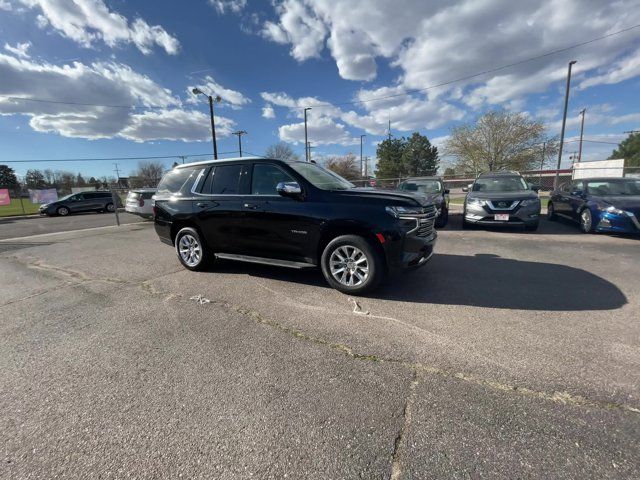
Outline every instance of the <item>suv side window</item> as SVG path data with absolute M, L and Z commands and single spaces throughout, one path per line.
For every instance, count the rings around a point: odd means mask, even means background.
M 292 177 L 274 165 L 268 164 L 254 164 L 253 169 L 251 187 L 251 194 L 256 195 L 278 195 L 276 188 L 279 182 L 293 182 Z
M 224 194 L 230 195 L 239 193 L 239 182 L 242 165 L 224 165 L 212 168 L 212 172 L 213 176 L 211 188 L 211 194 L 217 195 Z
M 158 186 L 157 193 L 167 194 L 176 193 L 180 191 L 187 180 L 195 170 L 195 168 L 177 168 L 165 174 Z

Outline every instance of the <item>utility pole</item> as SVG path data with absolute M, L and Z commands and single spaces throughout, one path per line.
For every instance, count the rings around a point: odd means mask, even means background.
M 308 142 L 307 145 L 308 157 L 308 161 L 311 162 L 311 149 L 314 148 L 316 148 L 311 146 L 311 142 Z
M 391 131 L 391 124 L 390 113 L 389 111 L 388 124 L 388 140 L 390 141 L 392 136 Z
M 367 136 L 363 134 L 364 135 L 360 135 L 360 172 L 361 178 L 363 175 L 363 138 Z
M 195 95 L 201 94 L 207 97 L 209 102 L 210 110 L 210 116 L 212 132 L 212 141 L 213 145 L 214 159 L 218 160 L 217 145 L 215 128 L 214 111 L 213 102 L 219 103 L 223 99 L 218 95 L 215 97 L 208 95 L 198 88 L 197 87 L 192 89 L 192 93 Z
M 112 202 L 114 206 L 114 210 L 116 221 L 117 226 L 120 226 L 119 216 L 118 211 L 118 207 L 117 194 L 112 186 L 110 190 L 111 190 L 111 192 Z M 118 163 L 114 163 L 116 175 L 117 175 L 116 184 L 117 186 L 119 183 L 119 178 L 120 180 Z
M 237 135 L 238 136 L 239 152 L 239 157 L 242 157 L 242 140 L 241 142 L 242 135 L 244 135 L 248 133 L 248 132 L 243 130 L 239 130 L 239 131 L 232 132 L 233 135 Z
M 568 72 L 567 76 L 565 97 L 564 106 L 564 110 L 562 123 L 560 140 L 558 157 L 557 166 L 556 172 L 554 180 L 554 189 L 556 189 L 558 185 L 559 175 L 559 171 L 561 163 L 563 149 L 566 121 L 571 79 L 572 66 L 578 62 L 573 60 L 568 63 Z
M 584 122 L 585 116 L 586 108 L 584 108 L 580 111 L 581 119 L 581 125 L 580 136 L 579 147 L 578 158 L 578 162 L 581 162 L 582 153 L 583 139 Z
M 307 121 L 307 111 L 312 109 L 310 108 L 312 107 L 305 107 L 304 110 L 304 121 L 305 143 L 305 159 L 308 163 L 310 160 L 310 155 L 308 138 Z
M 178 156 L 178 159 L 179 157 L 182 161 L 182 164 L 184 164 L 187 157 L 188 156 L 183 155 L 182 156 Z
M 119 183 L 119 178 L 120 180 L 119 171 L 118 163 L 114 163 L 115 168 L 114 170 L 116 173 L 116 183 L 120 184 Z

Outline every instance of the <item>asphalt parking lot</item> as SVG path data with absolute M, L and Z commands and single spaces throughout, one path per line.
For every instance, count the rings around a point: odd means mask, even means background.
M 450 226 L 441 231 L 434 258 L 425 268 L 394 278 L 370 297 L 354 300 L 327 287 L 319 273 L 224 262 L 207 272 L 193 273 L 181 268 L 172 249 L 158 241 L 150 222 L 15 240 L 16 223 L 0 224 L 0 242 L 0 346 L 0 433 L 3 447 L 2 478 L 421 478 L 638 478 L 640 464 L 640 239 L 582 234 L 570 224 L 542 222 L 539 232 L 462 230 L 460 215 L 452 215 Z

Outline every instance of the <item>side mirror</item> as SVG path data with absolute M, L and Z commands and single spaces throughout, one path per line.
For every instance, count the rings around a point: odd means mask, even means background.
M 288 197 L 297 198 L 301 195 L 302 191 L 301 188 L 297 182 L 279 182 L 276 187 L 278 194 L 284 197 Z
M 540 185 L 535 184 L 531 184 L 529 188 L 537 193 L 538 193 L 540 189 Z
M 444 194 L 450 194 L 450 189 L 446 188 L 445 190 L 444 188 Z
M 468 193 L 469 189 L 467 186 L 463 186 L 465 187 L 462 187 L 462 191 L 466 193 L 467 191 Z
M 573 196 L 581 196 L 583 195 L 583 191 L 581 190 L 574 190 L 576 191 L 572 191 L 571 194 Z

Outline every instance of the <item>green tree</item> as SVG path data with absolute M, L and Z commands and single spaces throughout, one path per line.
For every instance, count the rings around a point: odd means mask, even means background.
M 34 169 L 28 169 L 25 176 L 25 181 L 26 185 L 30 188 L 35 189 L 43 188 L 46 184 L 46 180 L 44 174 L 40 170 Z
M 439 161 L 438 151 L 437 147 L 431 145 L 427 137 L 415 131 L 408 139 L 403 149 L 402 158 L 402 167 L 401 176 L 416 176 L 435 175 L 438 169 Z
M 81 173 L 78 173 L 76 177 L 76 185 L 79 187 L 86 187 L 87 185 L 87 183 Z
M 18 185 L 18 181 L 14 169 L 6 165 L 0 165 L 0 186 L 5 187 L 14 187 Z
M 624 140 L 619 144 L 618 148 L 613 151 L 609 159 L 625 159 L 625 167 L 640 167 L 640 133 L 632 133 Z
M 375 173 L 376 177 L 380 179 L 388 179 L 401 177 L 403 173 L 403 155 L 406 142 L 405 137 L 399 139 L 395 138 L 385 140 L 378 144 L 376 152 L 378 161 Z

